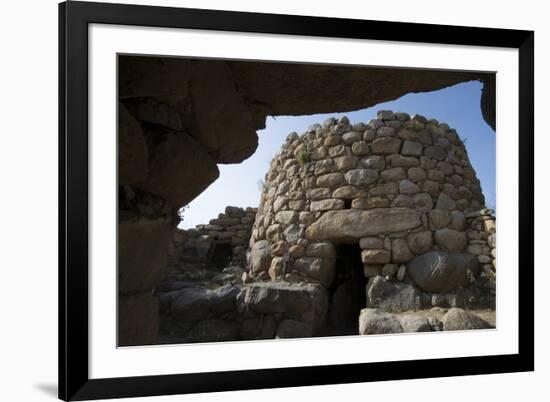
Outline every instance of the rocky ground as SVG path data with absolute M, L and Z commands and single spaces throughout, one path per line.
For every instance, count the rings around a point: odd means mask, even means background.
M 454 307 L 449 309 L 437 307 L 425 310 L 401 312 L 392 314 L 379 309 L 373 309 L 367 308 L 362 310 L 359 319 L 359 333 L 362 335 L 377 334 L 443 331 L 487 329 L 495 328 L 495 311 L 487 310 L 466 310 Z
M 371 297 L 370 308 L 362 309 L 356 324 L 341 332 L 335 332 L 327 326 L 328 311 L 331 300 L 322 286 L 306 283 L 290 283 L 282 281 L 268 281 L 249 283 L 243 283 L 244 270 L 236 265 L 219 271 L 203 266 L 187 266 L 173 271 L 155 291 L 160 304 L 161 320 L 160 332 L 155 343 L 162 344 L 208 342 L 322 336 L 355 335 L 481 329 L 496 328 L 496 310 L 464 307 L 429 307 L 425 304 L 419 304 L 417 309 L 402 311 L 398 309 L 392 311 L 392 307 L 410 305 L 406 298 L 419 296 L 403 288 L 404 283 L 394 283 L 382 277 L 373 278 L 367 287 L 367 294 Z M 384 296 L 384 305 L 376 304 L 372 298 L 382 290 Z M 451 297 L 449 301 L 457 301 Z

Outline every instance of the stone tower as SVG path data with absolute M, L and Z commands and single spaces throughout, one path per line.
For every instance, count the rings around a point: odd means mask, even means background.
M 301 135 L 292 132 L 272 161 L 268 172 L 252 232 L 248 262 L 248 282 L 269 281 L 316 284 L 322 286 L 334 301 L 341 294 L 350 294 L 352 287 L 346 281 L 354 280 L 363 286 L 358 297 L 366 300 L 367 307 L 380 307 L 390 311 L 413 310 L 437 304 L 437 300 L 469 298 L 471 302 L 476 300 L 474 293 L 465 292 L 483 269 L 494 270 L 494 221 L 489 210 L 485 209 L 480 183 L 471 165 L 464 145 L 456 131 L 446 124 L 417 115 L 411 118 L 408 114 L 379 111 L 375 120 L 351 125 L 346 117 L 326 120 L 323 125 L 315 124 Z M 355 273 L 347 272 L 340 278 L 341 266 L 360 265 L 361 278 Z M 399 297 L 384 297 L 397 292 Z

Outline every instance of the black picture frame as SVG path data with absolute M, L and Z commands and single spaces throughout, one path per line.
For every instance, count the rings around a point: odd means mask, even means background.
M 534 370 L 534 95 L 534 32 L 517 30 L 297 16 L 131 5 L 71 1 L 59 4 L 59 398 L 65 400 L 83 400 L 282 387 L 483 374 L 529 371 Z M 517 354 L 490 356 L 435 359 L 237 371 L 96 379 L 89 379 L 88 320 L 88 33 L 88 25 L 93 23 L 157 27 L 163 27 L 362 39 L 514 48 L 519 50 L 519 262 L 519 342 Z

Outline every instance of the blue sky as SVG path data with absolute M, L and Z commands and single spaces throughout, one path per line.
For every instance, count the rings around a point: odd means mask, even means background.
M 214 218 L 228 205 L 244 207 L 258 205 L 260 197 L 260 183 L 264 178 L 272 158 L 284 142 L 288 133 L 295 131 L 301 135 L 312 123 L 321 123 L 327 118 L 332 116 L 336 117 L 347 116 L 352 123 L 365 122 L 375 117 L 378 110 L 385 109 L 423 115 L 428 118 L 434 118 L 456 129 L 461 138 L 466 139 L 466 146 L 470 160 L 481 183 L 487 207 L 496 208 L 496 135 L 482 118 L 480 104 L 482 84 L 478 82 L 469 82 L 436 91 L 425 93 L 408 94 L 396 100 L 379 104 L 373 107 L 352 112 L 321 114 L 302 116 L 286 116 L 268 117 L 265 129 L 258 132 L 259 142 L 256 152 L 246 160 L 237 165 L 219 165 L 220 177 L 195 199 L 189 205 L 184 214 L 184 220 L 178 227 L 189 228 L 205 223 Z

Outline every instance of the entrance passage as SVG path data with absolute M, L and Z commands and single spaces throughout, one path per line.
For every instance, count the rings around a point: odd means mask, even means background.
M 229 266 L 231 262 L 232 258 L 232 245 L 230 241 L 222 240 L 215 240 L 210 247 L 207 259 L 207 266 L 220 270 Z
M 361 250 L 358 244 L 344 244 L 337 247 L 337 251 L 335 267 L 336 271 L 334 280 L 329 290 L 329 307 L 325 335 L 329 336 L 348 335 L 358 335 L 358 319 L 361 309 L 366 307 L 366 296 L 365 291 L 366 285 L 361 258 Z

